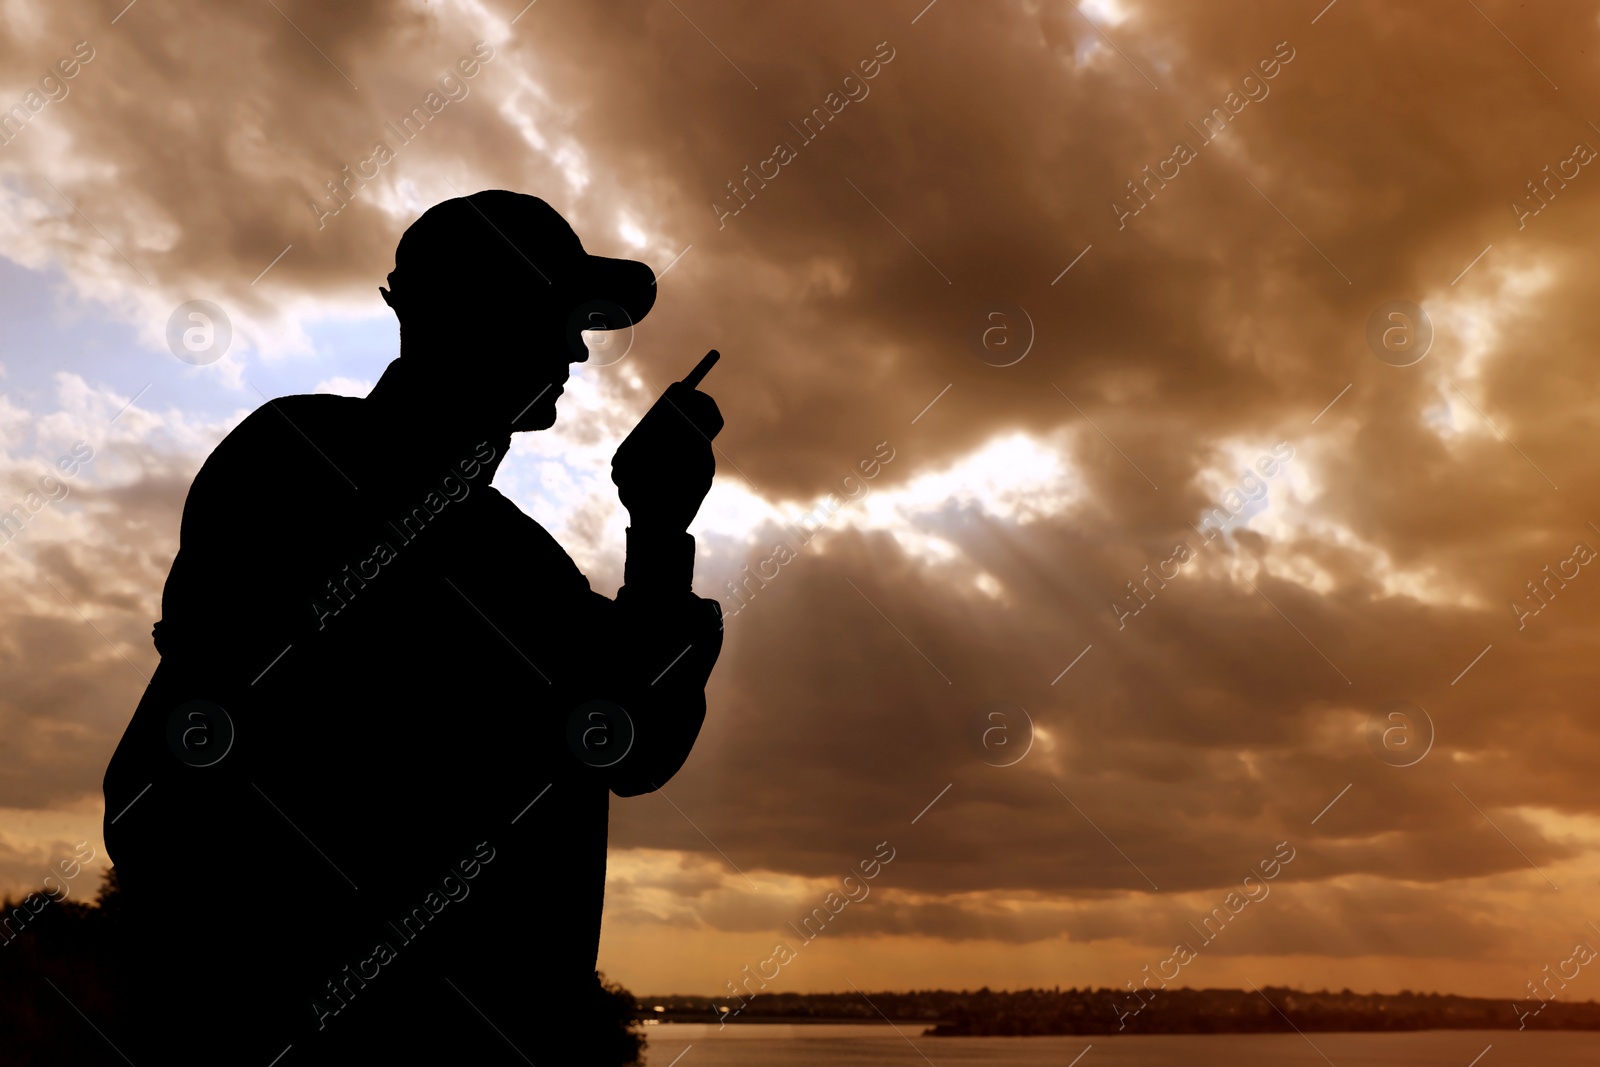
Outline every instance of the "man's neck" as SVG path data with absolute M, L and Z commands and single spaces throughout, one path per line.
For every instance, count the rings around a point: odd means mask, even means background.
M 366 399 L 392 427 L 395 433 L 393 444 L 415 464 L 453 464 L 474 454 L 477 444 L 487 441 L 494 449 L 496 459 L 486 464 L 490 478 L 509 449 L 511 432 L 508 425 L 493 425 L 493 420 L 483 417 L 464 402 L 451 396 L 447 388 L 422 371 L 422 365 L 398 358 L 391 362 Z

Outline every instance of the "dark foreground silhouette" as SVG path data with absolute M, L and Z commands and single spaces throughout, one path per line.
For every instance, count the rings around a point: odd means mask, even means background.
M 120 874 L 132 936 L 122 965 L 139 976 L 130 1055 L 136 1063 L 302 1063 L 599 1063 L 592 987 L 604 889 L 609 793 L 632 797 L 665 784 L 687 758 L 705 716 L 704 686 L 721 647 L 720 609 L 690 592 L 695 546 L 686 530 L 711 483 L 720 412 L 690 381 L 674 384 L 617 451 L 612 474 L 629 515 L 625 585 L 614 600 L 597 593 L 551 535 L 490 485 L 515 433 L 551 427 L 570 364 L 587 358 L 581 331 L 626 329 L 653 306 L 656 279 L 644 264 L 589 256 L 561 217 L 537 198 L 493 190 L 432 207 L 402 237 L 384 298 L 401 320 L 401 352 L 365 400 L 319 394 L 267 401 L 221 442 L 193 480 L 154 638 L 162 659 L 105 775 L 105 842 Z
M 77 899 L 44 899 L 46 892 L 0 903 L 0 1006 L 0 1067 L 83 1067 L 126 1063 L 110 1039 L 132 1030 L 130 987 L 141 979 L 115 966 L 132 932 L 115 868 L 108 873 L 93 904 Z M 593 1062 L 616 1067 L 634 1067 L 642 1061 L 645 1042 L 634 996 L 623 987 L 597 974 L 587 993 L 597 1025 L 593 1035 Z

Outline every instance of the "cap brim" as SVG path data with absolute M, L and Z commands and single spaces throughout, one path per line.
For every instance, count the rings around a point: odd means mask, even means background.
M 657 293 L 656 277 L 651 268 L 642 262 L 587 255 L 584 261 L 583 295 L 587 300 L 613 303 L 619 307 L 629 321 L 620 321 L 605 328 L 621 329 L 637 323 L 645 317 L 653 306 Z

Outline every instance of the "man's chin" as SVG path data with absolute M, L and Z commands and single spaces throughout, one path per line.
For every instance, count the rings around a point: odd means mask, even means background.
M 511 429 L 513 433 L 545 430 L 551 428 L 557 420 L 555 402 L 540 402 L 531 407 L 513 422 Z

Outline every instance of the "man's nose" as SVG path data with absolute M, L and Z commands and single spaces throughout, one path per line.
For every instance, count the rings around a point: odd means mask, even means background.
M 569 322 L 558 341 L 561 362 L 566 364 L 587 362 L 589 353 L 585 332 L 575 323 Z

